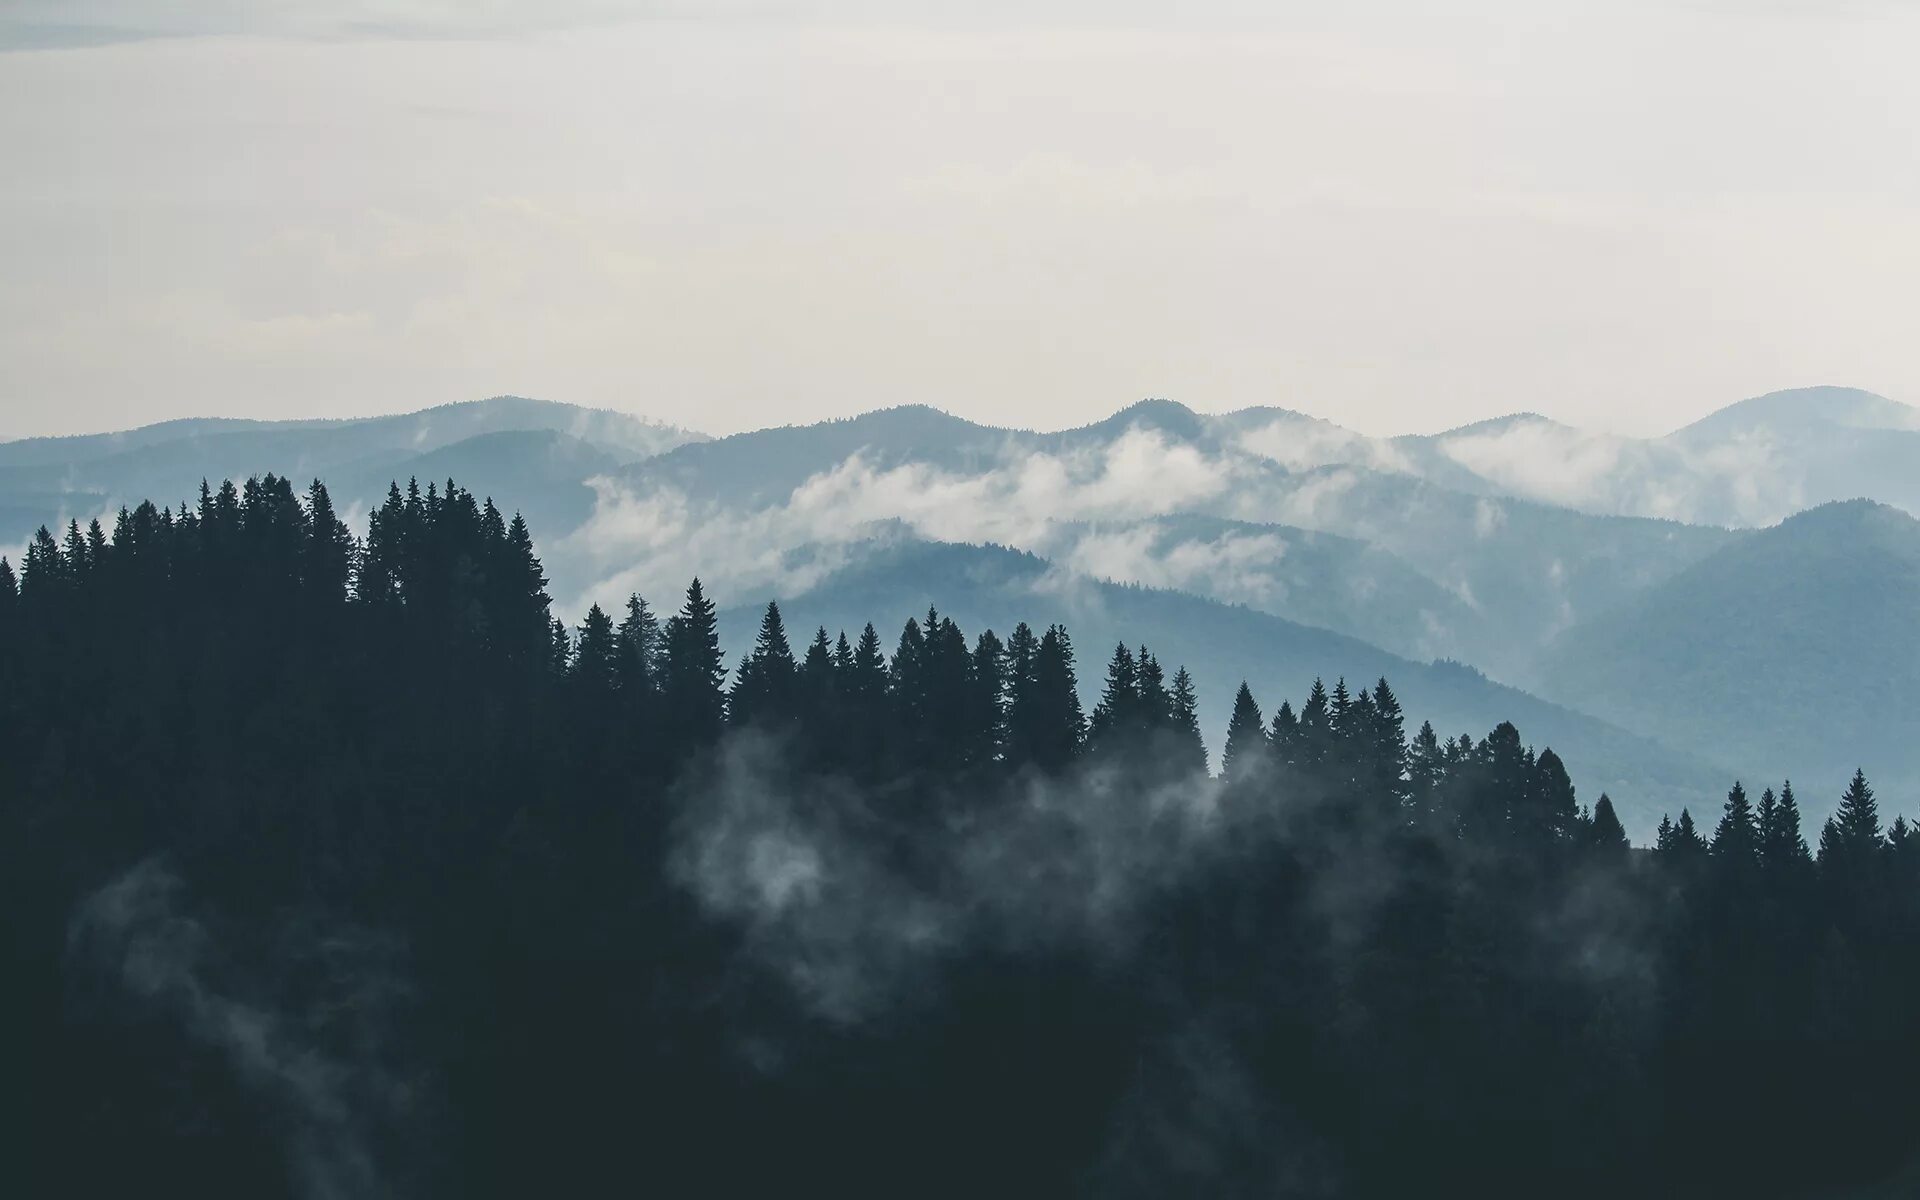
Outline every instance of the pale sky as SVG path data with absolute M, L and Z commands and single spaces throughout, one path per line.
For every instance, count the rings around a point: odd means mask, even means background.
M 0 0 L 0 436 L 119 428 L 180 415 L 316 416 L 394 411 L 509 392 L 631 411 L 716 433 L 919 401 L 992 423 L 1060 428 L 1160 395 L 1209 411 L 1278 403 L 1374 433 L 1432 430 L 1523 408 L 1622 433 L 1660 433 L 1739 398 L 1787 386 L 1845 383 L 1920 403 L 1920 2 L 1464 0 L 1460 3 L 1005 0 L 961 4 L 716 0 L 700 3 L 207 0 Z

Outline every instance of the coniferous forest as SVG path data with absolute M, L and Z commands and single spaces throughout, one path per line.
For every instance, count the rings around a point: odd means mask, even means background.
M 753 646 L 722 648 L 704 590 L 559 622 L 528 525 L 453 484 L 395 487 L 357 539 L 320 485 L 268 476 L 33 538 L 21 562 L 0 564 L 0 1083 L 4 1194 L 21 1196 L 407 1197 L 817 1194 L 831 1196 L 1897 1196 L 1920 1189 L 1920 843 L 1902 820 L 1883 827 L 1867 777 L 1799 781 L 1837 815 L 1804 831 L 1794 785 L 1751 781 L 1672 816 L 1653 847 L 1630 847 L 1608 797 L 1582 798 L 1558 756 L 1511 726 L 1450 737 L 1403 713 L 1389 682 L 1318 682 L 1270 710 L 1242 685 L 1220 763 L 1210 764 L 1194 714 L 1196 689 L 1233 689 L 1134 647 L 1076 647 L 1065 628 L 964 631 L 935 611 L 858 630 L 788 630 L 771 604 Z M 1105 673 L 1098 703 L 1083 711 L 1079 677 Z

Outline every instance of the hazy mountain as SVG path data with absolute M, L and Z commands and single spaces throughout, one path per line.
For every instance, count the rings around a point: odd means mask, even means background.
M 596 473 L 703 437 L 625 414 L 517 397 L 504 396 L 402 414 L 361 419 L 274 421 L 199 419 L 170 421 L 119 433 L 32 439 L 0 444 L 0 508 L 26 528 L 93 517 L 115 504 L 149 498 L 168 503 L 192 498 L 201 479 L 240 478 L 270 471 L 302 480 L 316 476 L 357 482 L 341 498 L 367 490 L 363 481 L 377 479 L 382 493 L 388 480 L 412 473 L 446 475 L 418 457 L 474 438 L 511 433 L 559 434 L 594 448 Z M 561 512 L 578 512 L 578 504 L 530 496 L 527 503 Z M 559 482 L 571 494 L 585 475 Z M 493 460 L 502 462 L 507 452 L 496 446 Z
M 1192 653 L 1235 675 L 1265 651 L 1245 645 L 1260 620 L 1358 639 L 1377 663 L 1452 658 L 1730 769 L 1829 771 L 1845 756 L 1882 770 L 1909 769 L 1873 725 L 1855 741 L 1826 737 L 1834 762 L 1785 753 L 1793 728 L 1699 712 L 1683 688 L 1643 700 L 1644 673 L 1656 666 L 1738 710 L 1737 682 L 1759 670 L 1791 693 L 1837 695 L 1841 682 L 1815 670 L 1871 661 L 1866 642 L 1801 662 L 1788 635 L 1754 646 L 1716 643 L 1744 555 L 1793 534 L 1799 522 L 1760 535 L 1612 513 L 1647 508 L 1756 511 L 1822 485 L 1823 456 L 1864 463 L 1862 490 L 1911 462 L 1907 408 L 1867 393 L 1820 388 L 1748 400 L 1662 440 L 1602 438 L 1526 413 L 1427 437 L 1373 439 L 1283 408 L 1205 416 L 1168 400 L 1143 401 L 1089 426 L 1049 433 L 991 428 L 919 405 L 711 440 L 615 414 L 507 397 L 367 421 L 180 421 L 114 434 L 0 445 L 0 511 L 13 535 L 138 497 L 189 500 L 201 480 L 269 471 L 330 480 L 342 510 L 357 517 L 396 479 L 455 480 L 532 521 L 560 608 L 576 617 L 590 599 L 614 605 L 631 589 L 658 597 L 698 572 L 724 596 L 829 594 L 886 567 L 874 544 L 994 544 L 1023 550 L 1053 595 L 1134 597 L 1136 636 L 1193 641 Z M 1881 520 L 1826 529 L 1824 552 L 1854 555 L 1851 573 L 1866 580 L 1902 561 Z M 1877 628 L 1864 600 L 1844 588 L 1826 595 L 1825 622 L 1849 630 Z M 1898 652 L 1877 663 L 1891 689 L 1920 675 Z M 996 624 L 1033 612 L 980 602 Z M 1781 562 L 1796 588 L 1819 566 Z M 1215 645 L 1195 620 L 1238 631 Z M 1749 463 L 1788 460 L 1802 467 L 1757 471 Z M 1313 671 L 1364 673 L 1329 659 Z M 1759 612 L 1745 630 L 1773 629 Z M 1822 713 L 1852 710 L 1823 698 Z
M 416 478 L 423 484 L 451 479 L 478 496 L 495 498 L 506 512 L 521 511 L 535 530 L 567 531 L 578 527 L 592 512 L 597 493 L 584 481 L 616 470 L 621 464 L 615 454 L 600 446 L 566 434 L 544 429 L 487 433 L 416 456 L 367 466 L 329 485 L 338 503 L 349 502 L 370 507 L 382 501 L 391 483 Z
M 1920 410 L 1858 389 L 1819 387 L 1778 392 L 1737 403 L 1663 438 L 1641 439 L 1582 430 L 1527 412 L 1434 434 L 1375 439 L 1281 410 L 1256 409 L 1218 419 L 1238 430 L 1242 447 L 1292 468 L 1340 465 L 1396 472 L 1466 493 L 1518 497 L 1598 514 L 1666 518 L 1698 524 L 1754 526 L 1771 524 L 1807 506 L 1863 496 L 1920 512 L 1920 482 L 1910 468 L 1920 450 Z
M 1234 690 L 1243 678 L 1251 684 L 1268 715 L 1285 698 L 1298 705 L 1316 676 L 1360 686 L 1387 676 L 1408 711 L 1410 732 L 1429 719 L 1444 737 L 1466 733 L 1481 737 L 1502 720 L 1512 720 L 1536 748 L 1550 745 L 1565 758 L 1588 803 L 1608 791 L 1632 835 L 1645 840 L 1663 812 L 1711 804 L 1728 782 L 1727 772 L 1647 739 L 1492 681 L 1467 666 L 1411 662 L 1358 640 L 1254 611 L 1172 591 L 1100 583 L 1067 575 L 1036 556 L 1005 548 L 892 541 L 863 548 L 853 561 L 801 594 L 740 597 L 722 615 L 723 646 L 734 659 L 751 646 L 766 598 L 780 600 L 797 652 L 818 626 L 856 638 L 863 623 L 873 620 L 890 654 L 905 620 L 937 605 L 973 638 L 989 626 L 1003 636 L 1021 619 L 1039 628 L 1062 621 L 1073 635 L 1082 687 L 1089 705 L 1098 695 L 1106 661 L 1118 640 L 1145 641 L 1169 673 L 1180 664 L 1191 670 L 1199 689 L 1202 724 L 1216 766 Z
M 925 539 L 1014 545 L 1113 580 L 1179 587 L 1380 640 L 1421 656 L 1458 656 L 1514 681 L 1527 677 L 1537 650 L 1559 631 L 1674 573 L 1724 542 L 1725 531 L 1587 513 L 1448 488 L 1380 465 L 1319 465 L 1312 439 L 1340 438 L 1332 426 L 1277 409 L 1208 418 L 1169 401 L 1147 401 L 1090 426 L 1049 434 L 992 429 L 925 408 L 901 408 L 810 426 L 767 429 L 685 447 L 623 469 L 603 520 L 582 531 L 603 577 L 632 571 L 637 561 L 704 539 L 714 543 L 713 555 L 744 564 L 743 583 L 776 583 L 782 547 L 864 537 L 869 522 L 898 520 Z M 655 532 L 667 520 L 684 534 L 664 547 Z M 1178 517 L 1188 524 L 1149 532 L 1143 524 Z M 1316 546 L 1306 532 L 1342 540 Z
M 1232 521 L 1193 513 L 1125 522 L 1064 523 L 1051 529 L 1039 549 L 1057 566 L 1091 578 L 1184 591 L 1344 633 L 1408 657 L 1429 659 L 1457 653 L 1461 645 L 1490 641 L 1495 633 L 1477 609 L 1397 556 L 1365 541 L 1281 524 Z
M 1907 809 L 1920 779 L 1920 741 L 1915 741 L 1911 704 L 1920 664 L 1920 521 L 1888 506 L 1852 501 L 1824 506 L 1741 538 L 1615 612 L 1569 631 L 1541 674 L 1548 694 L 1626 727 L 1775 780 L 1791 771 L 1803 786 L 1810 812 L 1829 807 L 1855 766 L 1867 768 L 1892 807 Z

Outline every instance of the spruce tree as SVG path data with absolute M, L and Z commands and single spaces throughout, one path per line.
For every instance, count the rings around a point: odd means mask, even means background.
M 581 625 L 573 647 L 571 674 L 578 690 L 598 703 L 606 703 L 618 686 L 619 664 L 613 623 L 597 603 L 590 607 Z
M 1619 819 L 1609 796 L 1604 793 L 1596 801 L 1588 827 L 1589 844 L 1595 852 L 1608 856 L 1624 856 L 1630 847 L 1629 839 Z
M 1003 755 L 1006 738 L 1006 653 L 1003 644 L 991 629 L 979 634 L 972 654 L 968 685 L 971 699 L 965 731 L 965 762 L 971 766 L 997 761 Z
M 1729 867 L 1744 867 L 1757 865 L 1760 855 L 1760 837 L 1752 809 L 1742 784 L 1736 781 L 1730 791 L 1720 820 L 1713 836 L 1711 851 L 1716 860 Z
M 1447 770 L 1446 755 L 1430 722 L 1423 722 L 1421 728 L 1411 740 L 1408 750 L 1407 785 L 1410 806 L 1419 817 L 1429 817 L 1436 811 L 1440 789 Z
M 1255 778 L 1260 774 L 1269 744 L 1262 715 L 1248 684 L 1243 680 L 1236 694 L 1223 748 L 1222 773 L 1228 781 L 1241 782 Z
M 784 728 L 798 719 L 798 672 L 777 603 L 768 602 L 753 650 L 744 657 L 735 676 L 728 707 L 730 720 L 737 725 L 757 725 L 771 729 Z
M 642 596 L 635 592 L 629 595 L 625 615 L 616 631 L 620 686 L 629 699 L 630 707 L 642 697 L 656 692 L 660 682 L 662 635 L 658 620 Z
M 345 523 L 336 516 L 327 488 L 316 477 L 307 491 L 305 543 L 301 572 L 304 587 L 311 600 L 327 605 L 343 603 L 347 597 L 352 581 L 356 549 L 355 539 Z
M 1291 768 L 1300 766 L 1301 738 L 1300 724 L 1289 701 L 1283 699 L 1270 724 L 1268 735 L 1268 754 L 1275 765 L 1284 768 Z
M 1687 859 L 1703 856 L 1707 853 L 1707 846 L 1703 837 L 1698 831 L 1688 809 L 1683 807 L 1681 815 L 1674 828 L 1674 850 Z
M 1016 764 L 1029 763 L 1051 771 L 1064 766 L 1078 753 L 1085 736 L 1085 719 L 1079 698 L 1071 638 L 1063 627 L 1054 624 L 1042 635 L 1032 653 L 1031 678 L 1023 682 L 1015 674 L 1013 701 L 1008 712 L 1010 759 Z
M 1811 862 L 1810 850 L 1801 832 L 1801 818 L 1790 781 L 1783 785 L 1777 801 L 1770 788 L 1763 794 L 1757 821 L 1760 859 L 1764 867 L 1773 873 L 1791 870 Z
M 1175 673 L 1170 694 L 1171 723 L 1174 739 L 1170 753 L 1172 770 L 1182 774 L 1203 775 L 1208 772 L 1208 758 L 1197 710 L 1197 695 L 1190 673 L 1182 666 Z
M 1157 660 L 1143 643 L 1135 655 L 1139 718 L 1142 727 L 1151 730 L 1161 730 L 1170 727 L 1172 719 L 1172 699 L 1167 687 L 1163 670 Z
M 1838 839 L 1837 845 L 1856 861 L 1863 861 L 1884 844 L 1875 796 L 1862 771 L 1857 770 L 1842 798 L 1833 820 Z
M 1328 695 L 1321 679 L 1315 678 L 1308 697 L 1299 714 L 1299 728 L 1295 760 L 1300 766 L 1311 769 L 1318 768 L 1330 760 L 1334 747 L 1334 730 Z
M 1408 752 L 1403 708 L 1387 680 L 1381 677 L 1370 695 L 1368 738 L 1369 787 L 1380 795 L 1389 807 L 1402 809 L 1410 806 L 1410 791 L 1407 778 Z
M 1532 765 L 1532 779 L 1515 794 L 1516 802 L 1511 811 L 1516 834 L 1524 841 L 1539 846 L 1572 843 L 1578 824 L 1578 807 L 1575 788 L 1563 762 L 1550 747 L 1542 751 Z
M 1100 748 L 1113 734 L 1120 742 L 1133 742 L 1142 726 L 1137 664 L 1133 655 L 1124 642 L 1117 645 L 1109 663 L 1102 696 L 1095 708 L 1088 723 L 1088 740 L 1091 748 Z
M 683 753 L 714 741 L 720 734 L 725 720 L 725 698 L 722 686 L 726 671 L 719 644 L 716 610 L 696 576 L 688 588 L 683 608 L 668 622 L 662 686 L 662 709 L 669 723 L 670 743 Z

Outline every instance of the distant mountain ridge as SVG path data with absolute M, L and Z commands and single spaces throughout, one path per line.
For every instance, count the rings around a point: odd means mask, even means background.
M 1064 578 L 1043 558 L 1012 549 L 917 542 L 883 542 L 804 592 L 766 596 L 780 601 L 791 635 L 803 641 L 817 625 L 857 640 L 862 623 L 872 620 L 890 653 L 902 623 L 936 605 L 971 637 L 990 627 L 1004 638 L 1016 622 L 1066 624 L 1072 635 L 1088 708 L 1097 698 L 1105 662 L 1119 640 L 1147 644 L 1168 671 L 1185 664 L 1199 685 L 1201 724 L 1216 767 L 1234 690 L 1243 679 L 1250 682 L 1269 717 L 1284 698 L 1298 706 L 1315 676 L 1368 686 L 1384 675 L 1406 706 L 1411 731 L 1430 718 L 1440 736 L 1483 735 L 1502 720 L 1512 720 L 1536 747 L 1552 746 L 1569 764 L 1588 804 L 1608 790 L 1630 831 L 1644 842 L 1662 814 L 1725 785 L 1720 770 L 1683 753 L 1500 684 L 1460 664 L 1415 663 L 1348 637 L 1263 613 L 1174 591 Z M 765 601 L 733 606 L 722 613 L 722 643 L 737 653 L 752 643 Z
M 730 604 L 778 596 L 848 617 L 861 589 L 884 611 L 916 594 L 947 605 L 972 594 L 989 624 L 1067 610 L 1061 596 L 1099 601 L 1073 610 L 1084 659 L 1124 610 L 1136 624 L 1125 636 L 1182 649 L 1197 673 L 1261 675 L 1292 696 L 1294 667 L 1332 676 L 1385 671 L 1421 690 L 1432 660 L 1457 660 L 1517 714 L 1537 695 L 1562 712 L 1605 726 L 1643 757 L 1658 742 L 1668 783 L 1634 779 L 1625 756 L 1574 751 L 1624 788 L 1622 811 L 1712 772 L 1838 771 L 1843 756 L 1920 788 L 1920 767 L 1890 703 L 1854 705 L 1848 680 L 1870 677 L 1883 699 L 1916 690 L 1920 668 L 1903 621 L 1908 512 L 1920 509 L 1920 411 L 1858 389 L 1818 388 L 1756 396 L 1655 440 L 1588 433 L 1530 412 L 1432 434 L 1377 439 L 1284 407 L 1206 415 L 1166 398 L 1139 401 L 1102 420 L 1055 432 L 997 428 L 918 404 L 713 438 L 620 414 L 509 396 L 378 418 L 266 422 L 226 418 L 167 422 L 121 433 L 0 443 L 0 547 L 15 546 L 37 525 L 108 516 L 123 501 L 190 501 L 202 480 L 264 473 L 327 479 L 340 512 L 359 523 L 392 482 L 455 480 L 531 521 L 562 613 L 621 602 L 627 590 L 670 596 L 696 571 Z M 1819 725 L 1829 756 L 1795 750 L 1793 708 L 1744 701 L 1739 682 L 1753 675 L 1849 721 Z M 1874 637 L 1835 637 L 1811 658 L 1781 612 Z M 1038 565 L 1013 584 L 1001 551 L 969 558 L 966 547 L 1006 546 Z M 1816 502 L 1862 495 L 1894 508 L 1849 507 L 1779 522 Z M 1880 593 L 1818 587 L 1824 575 L 1872 580 Z M 1564 751 L 1553 714 L 1525 733 Z M 1761 585 L 1756 553 L 1793 586 Z M 1312 643 L 1314 655 L 1286 657 L 1276 647 Z M 1466 732 L 1492 709 L 1468 706 Z M 1728 620 L 1757 636 L 1729 639 Z
M 1920 790 L 1920 743 L 1913 738 L 1910 705 L 1920 673 L 1920 643 L 1914 615 L 1920 612 L 1920 521 L 1887 505 L 1856 501 L 1830 504 L 1797 515 L 1773 528 L 1747 534 L 1599 620 L 1571 630 L 1549 654 L 1540 675 L 1546 694 L 1653 737 L 1700 747 L 1722 765 L 1761 769 L 1773 780 L 1798 770 L 1830 784 L 1860 767 L 1872 772 L 1886 794 L 1904 801 Z

